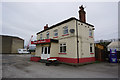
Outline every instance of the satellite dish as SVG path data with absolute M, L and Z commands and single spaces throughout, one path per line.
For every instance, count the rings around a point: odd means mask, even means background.
M 74 29 L 70 29 L 70 32 L 73 33 L 76 31 Z

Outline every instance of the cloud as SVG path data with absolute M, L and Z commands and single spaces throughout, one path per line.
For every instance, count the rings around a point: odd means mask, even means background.
M 3 2 L 2 5 L 2 21 L 3 25 L 2 26 L 3 34 L 16 35 L 21 37 L 25 39 L 27 45 L 27 41 L 29 41 L 31 35 L 34 34 L 34 35 L 38 32 L 42 30 L 44 25 L 47 24 L 49 24 L 49 26 L 53 25 L 59 22 L 69 18 L 73 16 L 77 18 L 78 18 L 78 14 L 79 6 L 83 4 L 84 5 L 86 6 L 85 11 L 86 9 L 87 22 L 94 25 L 95 27 L 95 40 L 102 39 L 109 39 L 118 37 L 116 35 L 118 27 L 117 24 L 118 26 L 117 17 L 118 19 L 117 13 L 118 15 L 117 8 L 117 2 L 58 2 L 36 2 L 30 2 L 32 3 L 26 2 Z M 35 37 L 34 38 L 35 40 Z

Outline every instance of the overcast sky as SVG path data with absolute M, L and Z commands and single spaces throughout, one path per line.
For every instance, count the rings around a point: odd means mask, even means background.
M 13 36 L 17 36 L 22 38 L 25 39 L 25 44 L 30 39 L 31 35 L 34 35 L 34 40 L 36 37 L 36 33 L 42 30 L 43 30 L 45 24 L 47 24 L 50 26 L 62 21 L 71 17 L 76 17 L 77 19 L 79 15 L 78 14 L 79 6 L 82 5 L 86 6 L 85 10 L 86 12 L 86 22 L 95 26 L 95 40 L 106 39 L 110 39 L 119 37 L 118 36 L 118 3 L 116 2 L 2 2 L 2 32 L 1 34 L 11 35 Z

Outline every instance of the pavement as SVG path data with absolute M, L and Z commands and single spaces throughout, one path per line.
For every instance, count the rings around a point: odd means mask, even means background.
M 23 54 L 19 55 L 13 54 L 6 54 L 2 55 L 2 65 L 1 64 L 0 67 L 2 66 L 2 76 L 4 78 L 118 78 L 118 64 L 116 63 L 109 63 L 105 62 L 89 64 L 75 67 L 76 66 L 65 65 L 67 64 L 61 64 L 58 66 L 51 65 L 49 66 L 45 66 L 45 63 L 36 62 L 30 61 L 30 59 L 31 55 L 29 54 Z M 0 69 L 1 71 L 1 67 Z M 0 55 L 1 56 L 1 53 Z M 0 58 L 1 60 L 1 57 Z

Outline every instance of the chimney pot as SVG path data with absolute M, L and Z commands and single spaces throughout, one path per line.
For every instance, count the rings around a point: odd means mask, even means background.
M 86 14 L 85 16 L 86 12 L 85 13 L 84 8 L 82 4 L 79 8 L 80 9 L 79 12 L 79 20 L 83 22 L 86 22 Z
M 48 24 L 45 25 L 48 27 Z
M 45 27 L 44 25 L 44 29 L 45 31 L 48 27 L 48 24 L 47 23 Z

